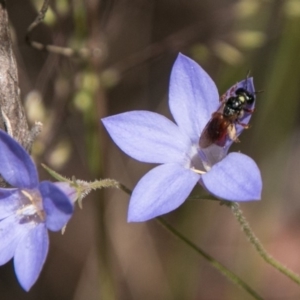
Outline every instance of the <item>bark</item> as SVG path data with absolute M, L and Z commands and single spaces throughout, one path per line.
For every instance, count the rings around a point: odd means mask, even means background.
M 25 149 L 30 150 L 32 142 L 32 140 L 24 110 L 20 97 L 20 91 L 18 83 L 18 74 L 16 60 L 12 48 L 12 42 L 10 34 L 9 23 L 5 0 L 0 0 L 0 128 L 8 133 L 22 145 Z

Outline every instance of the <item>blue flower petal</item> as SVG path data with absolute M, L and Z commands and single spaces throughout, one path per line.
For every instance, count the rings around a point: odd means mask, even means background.
M 177 164 L 164 164 L 153 169 L 141 178 L 134 190 L 131 197 L 129 206 L 128 219 L 129 222 L 138 222 L 145 221 L 160 215 L 165 214 L 175 209 L 183 203 L 189 195 L 193 188 L 196 184 L 200 177 L 198 174 Z
M 15 188 L 10 188 L 12 189 L 6 188 L 0 188 L 0 220 L 9 216 L 16 212 L 20 206 L 21 205 L 20 200 L 19 189 Z
M 0 173 L 7 182 L 14 187 L 25 188 L 31 189 L 38 185 L 38 176 L 35 165 L 27 152 L 12 138 L 7 134 L 0 130 Z
M 209 192 L 222 199 L 233 201 L 244 201 L 259 200 L 261 199 L 262 185 L 262 181 L 260 172 L 255 162 L 249 157 L 240 153 L 230 153 L 221 161 L 213 166 L 211 170 L 202 176 L 202 182 Z
M 72 204 L 73 202 L 74 204 L 78 197 L 78 194 L 75 188 L 71 187 L 69 183 L 65 182 L 54 182 L 55 186 L 56 186 L 71 200 Z
M 69 220 L 72 215 L 73 211 L 73 206 L 70 199 L 57 187 L 49 181 L 44 181 L 39 184 L 39 189 L 43 198 L 43 203 L 47 218 L 46 219 L 46 225 L 49 230 L 56 231 L 60 230 Z
M 210 119 L 213 112 L 217 110 L 219 106 L 219 97 L 216 85 L 206 72 L 195 62 L 189 58 L 181 54 L 179 54 L 173 67 L 171 75 L 169 93 L 169 104 L 171 112 L 176 122 L 182 131 L 183 131 L 192 139 L 193 143 L 198 144 L 199 137 L 202 131 Z
M 47 256 L 49 245 L 49 239 L 47 230 L 44 223 L 40 223 L 40 224 L 26 234 L 17 246 L 14 258 L 14 264 L 15 270 L 18 280 L 20 284 L 24 289 L 24 290 L 29 291 L 32 286 L 38 278 L 43 266 Z
M 32 224 L 28 223 L 23 223 L 25 224 L 20 225 L 20 216 L 16 215 L 12 215 L 0 221 L 0 266 L 6 263 L 14 256 L 16 248 L 23 236 L 25 234 L 32 228 Z
M 101 119 L 109 134 L 113 140 L 126 154 L 139 161 L 151 163 L 162 163 L 177 162 L 179 163 L 186 159 L 186 154 L 191 147 L 191 143 L 189 138 L 179 130 L 178 126 L 165 117 L 156 113 L 144 111 L 133 111 Z

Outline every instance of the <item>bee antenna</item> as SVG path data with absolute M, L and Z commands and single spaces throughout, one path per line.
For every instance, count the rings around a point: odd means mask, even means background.
M 263 90 L 258 90 L 260 91 L 255 91 L 254 94 L 264 93 L 263 92 L 265 91 Z
M 246 90 L 248 90 L 248 79 L 250 75 L 250 70 L 247 71 L 246 80 Z

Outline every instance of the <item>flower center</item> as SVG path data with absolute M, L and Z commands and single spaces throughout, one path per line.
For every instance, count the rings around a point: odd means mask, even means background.
M 43 209 L 42 198 L 41 194 L 40 193 L 37 189 L 28 190 L 24 189 L 20 189 L 19 194 L 20 192 L 20 197 L 22 205 L 21 206 L 17 211 L 17 215 L 18 214 L 22 216 L 22 218 L 21 222 L 25 223 L 29 222 L 40 223 L 45 221 L 45 213 Z
M 206 173 L 206 169 L 203 163 L 203 161 L 199 155 L 199 148 L 195 145 L 193 145 L 189 156 L 190 158 L 189 160 L 189 164 L 188 168 L 189 168 L 193 171 L 198 174 L 204 174 Z
M 202 175 L 206 173 L 207 172 L 203 171 L 192 168 L 192 172 L 193 171 L 198 174 Z
M 190 163 L 188 167 L 193 171 L 198 174 L 204 174 L 210 170 L 212 166 L 220 161 L 226 156 L 228 149 L 228 147 L 221 147 L 217 145 L 213 144 L 208 147 L 204 149 L 199 148 L 197 145 L 193 145 L 190 154 Z
M 228 147 L 221 147 L 215 144 L 213 144 L 208 147 L 204 149 L 199 149 L 199 155 L 201 159 L 203 164 L 206 171 L 209 171 L 213 165 L 214 165 L 220 161 L 226 156 L 228 149 Z

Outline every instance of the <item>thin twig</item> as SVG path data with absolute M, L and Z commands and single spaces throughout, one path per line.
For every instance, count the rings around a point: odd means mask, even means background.
M 49 0 L 44 0 L 42 7 L 38 14 L 36 18 L 30 25 L 27 30 L 26 37 L 25 35 L 25 40 L 29 45 L 37 50 L 41 51 L 45 51 L 56 54 L 68 57 L 78 57 L 83 58 L 92 57 L 98 57 L 102 55 L 101 49 L 97 48 L 94 49 L 82 48 L 78 50 L 67 47 L 63 47 L 55 45 L 45 44 L 35 41 L 31 40 L 31 34 L 34 28 L 38 26 L 44 19 L 47 11 L 49 7 Z
M 199 35 L 199 31 L 203 32 L 206 26 L 202 19 L 200 21 L 175 32 L 171 34 L 159 41 L 151 44 L 132 54 L 108 67 L 102 71 L 103 78 L 107 74 L 117 74 L 118 79 L 127 71 L 156 57 L 157 57 L 165 52 L 171 52 L 176 53 L 181 50 L 189 44 L 198 39 Z M 67 57 L 76 57 L 80 58 L 101 57 L 105 51 L 100 48 L 95 48 L 91 49 L 87 48 L 76 49 L 54 45 L 46 44 L 31 40 L 30 36 L 34 28 L 43 21 L 49 6 L 49 0 L 45 0 L 42 7 L 33 23 L 28 27 L 26 37 L 26 42 L 32 47 L 40 51 L 45 51 Z
M 49 0 L 44 0 L 42 7 L 36 18 L 32 24 L 28 27 L 26 37 L 25 36 L 26 42 L 29 38 L 29 36 L 32 30 L 43 21 L 44 18 L 49 6 Z

